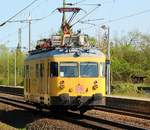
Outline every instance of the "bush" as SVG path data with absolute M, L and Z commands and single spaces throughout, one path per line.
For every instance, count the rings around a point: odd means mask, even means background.
M 142 90 L 138 90 L 137 87 L 139 86 L 134 84 L 128 83 L 116 83 L 112 85 L 111 88 L 112 91 L 111 92 L 112 95 L 126 96 L 139 97 L 150 97 L 150 94 L 146 93 Z
M 125 94 L 129 94 L 137 91 L 136 90 L 136 89 L 133 84 L 129 84 L 125 83 L 126 84 L 117 84 L 113 86 L 113 88 L 112 93 L 116 93 Z

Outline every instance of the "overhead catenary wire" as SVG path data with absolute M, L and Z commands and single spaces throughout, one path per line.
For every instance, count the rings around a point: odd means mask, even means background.
M 88 16 L 95 11 L 95 10 L 101 6 L 101 4 L 97 4 L 97 6 L 88 13 L 82 17 L 73 24 L 70 26 L 73 26 L 80 22 L 80 21 Z
M 78 23 L 85 24 L 96 26 L 96 24 L 90 22 L 97 21 L 104 20 L 104 18 L 100 18 L 98 19 L 89 19 L 82 21 L 81 21 Z
M 125 16 L 114 19 L 110 20 L 108 20 L 109 23 L 119 21 L 121 20 L 130 18 L 136 16 L 150 12 L 150 9 L 149 9 L 135 13 Z
M 87 0 L 80 0 L 80 1 L 73 3 L 66 3 L 66 5 L 73 6 L 84 2 L 85 1 Z
M 36 21 L 37 22 L 43 20 L 47 18 L 51 15 L 52 15 L 52 13 L 56 10 L 53 11 L 49 14 L 45 16 L 35 19 L 32 19 L 32 21 Z M 7 22 L 12 23 L 19 23 L 17 22 L 24 23 L 28 23 L 28 20 L 26 19 L 22 19 L 24 20 L 11 20 Z M 11 37 L 15 35 L 16 33 L 16 31 L 15 31 L 13 32 L 12 32 L 3 37 L 2 39 L 3 42 L 4 40 L 3 39 L 6 39 L 7 37 Z M 25 25 L 22 29 L 22 30 L 27 29 L 27 26 L 29 25 Z M 41 3 L 37 6 L 35 7 L 39 7 Z M 35 9 L 35 8 L 34 7 L 34 9 Z M 33 24 L 34 24 L 34 23 L 33 22 Z
M 67 3 L 65 4 L 71 6 L 78 5 L 79 4 L 85 6 L 83 5 L 88 6 L 95 6 L 97 4 L 91 4 L 93 3 L 89 4 L 91 3 L 87 4 L 86 3 L 84 4 L 80 4 L 86 1 L 88 0 L 80 0 L 82 1 L 78 1 L 74 3 Z M 106 0 L 108 1 L 105 0 L 103 1 L 101 1 L 101 3 L 106 4 L 106 3 L 110 3 L 110 1 L 113 1 L 114 4 L 116 0 Z
M 147 13 L 149 13 L 150 11 L 150 9 L 149 9 L 142 11 L 138 12 L 128 15 L 120 17 L 106 21 L 100 24 L 99 23 L 99 27 L 100 26 L 104 24 L 116 22 L 122 20 L 134 17 L 140 15 Z M 84 30 L 90 29 L 95 27 L 93 26 L 88 27 L 90 28 L 84 28 Z M 98 26 L 98 25 L 97 25 L 97 26 Z
M 132 16 L 135 16 L 135 14 L 132 14 L 130 15 L 126 15 L 128 16 L 121 17 L 114 19 L 108 21 L 101 24 L 109 23 L 121 20 L 128 18 Z M 146 10 L 144 11 L 143 11 L 136 13 L 136 15 L 139 15 L 147 12 L 148 11 L 149 13 L 150 10 Z M 88 27 L 87 29 L 89 29 Z M 91 27 L 90 26 L 90 28 L 91 28 Z
M 39 18 L 33 19 L 31 19 L 31 21 L 40 21 L 45 19 L 52 15 L 55 11 L 57 9 L 54 10 L 49 14 L 45 16 Z M 25 19 L 21 20 L 16 20 L 8 21 L 9 23 L 18 22 L 23 23 L 24 22 L 28 22 L 29 20 L 28 19 Z
M 99 18 L 95 19 L 89 19 L 83 21 L 86 22 L 97 21 L 104 20 L 104 18 Z
M 8 21 L 12 20 L 14 18 L 28 8 L 36 2 L 39 0 L 35 0 L 33 1 L 25 7 L 18 12 L 14 15 L 11 17 L 7 19 L 9 20 L 7 20 L 1 24 L 0 25 L 0 26 L 4 26 L 7 22 L 8 24 Z
M 49 0 L 42 0 L 40 3 L 31 9 L 32 11 L 29 12 L 33 12 L 37 9 L 35 8 L 38 8 L 43 4 Z
M 99 4 L 94 4 L 90 3 L 92 4 L 88 3 L 90 4 L 81 4 L 81 6 L 95 6 Z
M 122 20 L 130 18 L 136 16 L 150 12 L 150 9 L 149 9 L 142 11 L 138 12 L 125 16 L 113 19 L 111 19 L 100 24 L 101 26 L 103 24 L 116 22 Z M 50 14 L 46 16 L 45 17 L 45 18 L 49 16 Z M 94 26 L 90 27 L 91 28 Z M 89 29 L 88 27 L 87 29 Z M 44 20 L 44 17 L 43 18 Z M 98 27 L 98 24 L 97 25 Z
M 54 13 L 57 9 L 54 10 L 49 14 L 43 17 L 35 19 L 32 19 L 32 21 L 40 21 L 45 19 Z M 97 3 L 97 7 L 92 10 L 87 14 L 77 21 L 77 23 L 81 21 L 80 20 L 84 19 L 86 17 L 94 11 L 100 6 L 102 5 L 98 4 Z M 22 20 L 12 20 L 6 21 L 10 23 L 18 22 L 22 23 L 27 22 L 29 21 L 26 19 Z M 94 25 L 96 24 L 88 23 L 84 23 L 87 24 Z M 14 33 L 11 34 L 14 35 Z M 89 19 L 88 22 L 90 21 Z M 9 35 L 11 35 L 10 33 Z M 80 2 L 81 2 L 81 1 L 80 0 Z M 81 22 L 82 24 L 82 21 Z M 75 24 L 76 24 L 76 23 L 75 22 Z
M 77 2 L 73 4 L 77 4 L 76 5 L 84 2 L 88 0 L 79 0 L 81 1 L 77 1 Z
M 50 14 L 47 15 L 40 18 L 30 20 L 33 21 L 38 22 L 47 18 L 52 15 L 55 11 L 54 9 Z M 17 20 L 7 21 L 10 23 L 18 23 L 18 22 L 22 23 L 26 23 L 27 22 L 28 24 L 28 20 L 26 19 L 22 19 L 24 20 Z M 13 32 L 8 34 L 9 35 L 3 36 L 5 37 L 1 39 L 5 39 L 9 36 L 10 37 L 15 35 L 16 31 Z M 22 30 L 27 29 L 27 26 L 29 25 L 25 25 L 22 29 Z M 33 24 L 34 24 L 34 23 L 33 22 Z
M 96 24 L 87 22 L 81 21 L 78 23 L 84 24 L 96 26 Z

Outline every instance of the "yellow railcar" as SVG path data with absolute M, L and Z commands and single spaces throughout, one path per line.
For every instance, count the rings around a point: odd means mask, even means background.
M 24 92 L 26 101 L 34 103 L 39 105 L 37 106 L 44 106 L 61 108 L 64 107 L 68 109 L 76 110 L 85 111 L 89 106 L 93 106 L 102 104 L 102 100 L 105 95 L 106 90 L 105 89 L 105 56 L 100 50 L 94 49 L 73 49 L 69 51 L 59 48 L 61 49 L 56 49 L 39 53 L 31 54 L 26 58 L 25 63 L 25 90 Z

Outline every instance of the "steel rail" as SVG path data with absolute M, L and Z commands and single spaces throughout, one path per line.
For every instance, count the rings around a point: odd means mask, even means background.
M 136 112 L 132 110 L 125 110 L 117 108 L 110 107 L 108 106 L 99 106 L 92 108 L 95 110 L 108 112 L 117 114 L 122 115 L 129 116 L 133 117 L 146 119 L 150 119 L 150 115 L 144 113 L 138 112 Z

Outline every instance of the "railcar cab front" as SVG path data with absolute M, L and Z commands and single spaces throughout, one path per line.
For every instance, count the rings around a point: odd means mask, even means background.
M 31 102 L 49 106 L 58 106 L 56 107 L 64 106 L 67 108 L 74 110 L 79 110 L 83 108 L 87 108 L 88 106 L 92 106 L 102 104 L 102 98 L 105 94 L 105 55 L 99 50 L 92 48 L 88 48 L 88 43 L 84 37 L 75 35 L 71 37 L 66 37 L 65 42 L 65 46 L 59 48 L 57 45 L 59 41 L 59 37 L 55 36 L 49 40 L 40 41 L 40 48 L 37 49 L 31 52 L 25 61 L 26 74 L 25 77 L 25 99 Z M 46 43 L 51 46 L 42 45 Z M 68 46 L 72 46 L 71 47 L 68 52 Z

